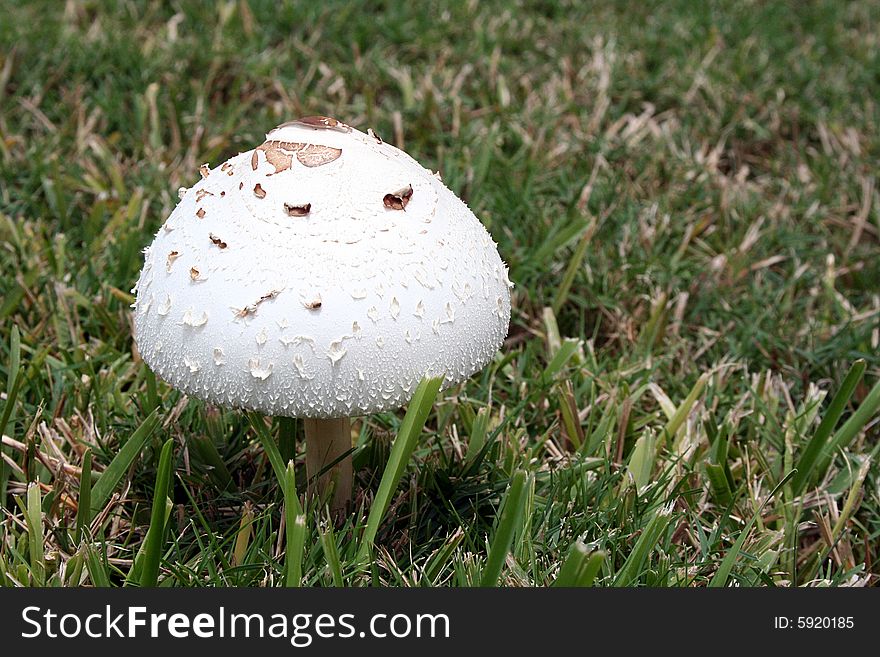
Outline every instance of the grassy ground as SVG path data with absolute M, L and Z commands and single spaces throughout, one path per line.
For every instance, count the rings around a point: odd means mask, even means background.
M 880 4 L 868 2 L 613 2 L 304 3 L 294 8 L 243 0 L 205 10 L 200 2 L 128 2 L 109 12 L 92 2 L 0 2 L 0 365 L 2 452 L 0 467 L 0 584 L 11 585 L 144 584 L 193 585 L 431 585 L 583 583 L 650 586 L 876 584 L 880 575 L 880 473 L 877 466 L 880 359 L 880 136 Z M 266 424 L 183 397 L 152 377 L 133 349 L 129 303 L 143 248 L 175 204 L 177 187 L 195 182 L 199 164 L 252 148 L 274 124 L 306 114 L 328 114 L 383 135 L 441 174 L 492 231 L 516 284 L 510 336 L 493 363 L 463 386 L 440 394 L 399 480 L 379 486 L 404 414 L 386 413 L 356 421 L 358 512 L 336 529 L 313 507 L 299 511 L 288 487 L 286 499 L 263 445 L 277 438 L 284 463 L 302 429 L 295 421 Z M 374 499 L 393 492 L 372 544 L 362 538 Z M 165 476 L 172 504 L 162 504 Z

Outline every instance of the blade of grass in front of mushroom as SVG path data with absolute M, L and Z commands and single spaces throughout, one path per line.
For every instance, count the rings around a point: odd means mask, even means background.
M 284 417 L 277 417 L 278 431 L 278 445 L 280 454 L 283 460 L 287 462 L 295 458 L 296 452 L 296 434 L 298 423 L 296 418 Z
M 250 424 L 257 434 L 278 480 L 282 488 L 286 528 L 285 533 L 285 557 L 286 569 L 285 586 L 300 586 L 302 578 L 302 560 L 306 530 L 306 519 L 297 494 L 294 463 L 291 459 L 285 468 L 281 454 L 271 435 L 262 415 L 251 411 L 247 416 Z
M 131 466 L 134 461 L 141 453 L 148 440 L 159 424 L 159 409 L 155 409 L 143 421 L 122 447 L 95 483 L 91 491 L 91 513 L 92 517 L 99 513 L 110 498 L 116 486 Z
M 291 490 L 283 486 L 287 476 L 287 470 L 280 452 L 265 422 L 264 416 L 255 412 L 248 412 L 247 417 L 257 435 L 275 474 L 277 481 L 282 485 L 285 504 L 289 504 L 296 515 L 301 515 L 303 511 L 294 487 L 290 498 Z
M 371 549 L 380 524 L 391 501 L 392 496 L 397 487 L 439 391 L 443 377 L 422 379 L 417 387 L 400 428 L 393 443 L 391 453 L 369 513 L 366 525 L 361 540 L 356 560 L 357 564 L 363 564 Z

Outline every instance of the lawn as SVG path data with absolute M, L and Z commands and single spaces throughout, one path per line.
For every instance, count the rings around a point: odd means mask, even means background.
M 880 548 L 880 186 L 880 5 L 873 2 L 503 2 L 347 3 L 193 2 L 24 2 L 0 0 L 0 390 L 0 585 L 322 586 L 581 585 L 614 586 L 862 586 L 878 584 Z M 467 202 L 494 237 L 514 283 L 510 334 L 493 362 L 463 385 L 440 392 L 423 425 L 404 426 L 404 410 L 355 419 L 356 511 L 339 524 L 306 499 L 300 421 L 252 416 L 189 399 L 152 376 L 134 347 L 130 304 L 144 249 L 205 161 L 214 166 L 261 143 L 267 130 L 293 117 L 331 115 L 407 150 Z M 400 478 L 379 481 L 404 454 Z

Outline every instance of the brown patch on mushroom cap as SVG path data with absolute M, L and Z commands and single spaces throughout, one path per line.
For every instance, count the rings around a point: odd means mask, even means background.
M 200 173 L 203 179 L 208 177 L 210 172 L 209 170 L 209 166 L 206 162 L 205 164 L 202 164 L 199 168 Z
M 173 250 L 168 255 L 166 259 L 166 271 L 171 273 L 172 266 L 174 262 L 180 255 L 179 251 Z
M 258 166 L 258 149 L 255 149 L 252 154 L 251 159 L 251 164 L 253 171 L 257 170 Z
M 257 151 L 264 151 L 267 161 L 275 168 L 274 175 L 291 168 L 294 155 L 301 164 L 311 168 L 327 164 L 339 158 L 342 153 L 341 149 L 321 145 L 271 140 L 265 142 L 256 148 L 252 157 L 252 165 L 256 170 L 255 161 Z
M 191 267 L 190 272 L 190 276 L 193 281 L 197 280 L 198 279 L 200 274 L 199 270 L 194 267 Z
M 209 236 L 210 241 L 221 249 L 227 248 L 227 243 L 212 233 L 210 233 Z
M 206 213 L 204 209 L 205 208 L 199 208 L 196 213 L 196 214 L 200 219 L 204 218 L 204 217 Z
M 296 125 L 318 129 L 322 129 L 333 130 L 346 133 L 351 132 L 351 127 L 331 117 L 315 115 L 317 116 L 310 116 L 302 117 L 292 121 L 286 122 L 277 127 L 282 128 Z
M 316 293 L 313 298 L 302 302 L 304 307 L 309 310 L 316 310 L 322 308 L 322 300 L 321 295 Z
M 405 210 L 406 205 L 408 204 L 413 194 L 413 189 L 411 184 L 406 187 L 391 193 L 387 194 L 383 197 L 383 203 L 386 208 L 397 210 Z
M 278 296 L 282 290 L 273 290 L 262 296 L 256 301 L 240 309 L 234 309 L 236 318 L 242 318 L 256 313 L 259 305 Z
M 210 195 L 214 195 L 213 192 L 209 191 L 205 189 L 199 189 L 196 193 L 196 202 L 200 202 L 205 196 Z
M 378 144 L 383 144 L 384 142 L 372 128 L 368 128 L 367 131 L 368 136 L 372 137 L 376 140 Z
M 297 217 L 307 216 L 310 213 L 311 205 L 310 203 L 295 205 L 284 203 L 284 210 L 288 216 Z
M 253 192 L 256 197 L 262 199 L 266 197 L 266 192 L 258 182 L 254 187 Z

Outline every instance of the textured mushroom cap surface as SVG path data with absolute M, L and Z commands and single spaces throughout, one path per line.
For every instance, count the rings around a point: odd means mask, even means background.
M 294 417 L 341 417 L 400 407 L 408 400 L 423 376 L 443 376 L 445 387 L 464 380 L 491 360 L 506 335 L 510 316 L 509 277 L 492 238 L 471 211 L 437 177 L 399 149 L 339 123 L 334 130 L 293 121 L 270 132 L 265 143 L 212 169 L 202 167 L 202 180 L 187 191 L 145 252 L 145 263 L 135 289 L 134 319 L 135 337 L 141 356 L 160 377 L 188 394 L 219 405 Z

